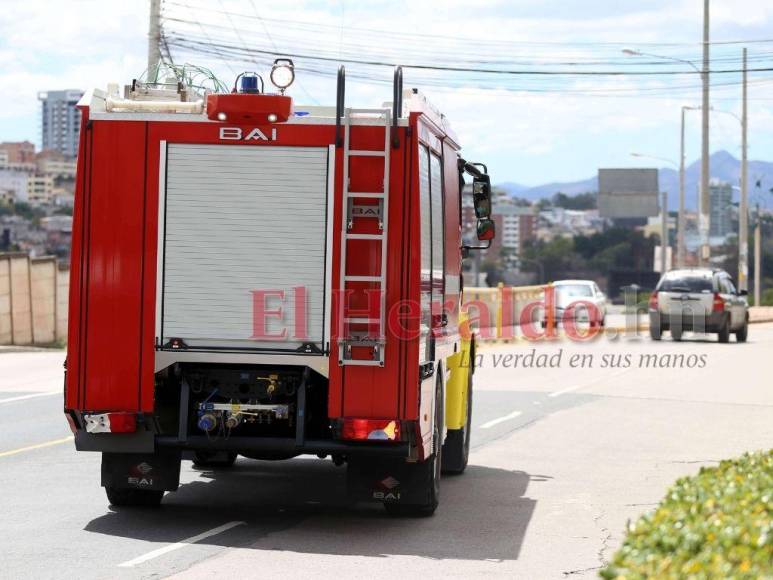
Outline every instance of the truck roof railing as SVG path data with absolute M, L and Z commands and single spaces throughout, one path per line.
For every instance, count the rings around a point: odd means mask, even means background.
M 397 66 L 394 71 L 393 84 L 392 117 L 391 138 L 393 147 L 397 148 L 400 144 L 397 128 L 399 120 L 402 116 L 403 92 L 403 74 L 401 66 Z M 341 121 L 345 112 L 345 85 L 346 81 L 345 68 L 342 64 L 338 69 L 337 78 L 336 105 L 336 146 L 340 148 L 343 144 L 343 138 L 341 132 Z
M 345 68 L 342 64 L 338 69 L 337 80 L 336 116 L 336 147 L 341 147 L 343 144 L 343 138 L 341 134 L 341 120 L 344 114 L 345 100 Z

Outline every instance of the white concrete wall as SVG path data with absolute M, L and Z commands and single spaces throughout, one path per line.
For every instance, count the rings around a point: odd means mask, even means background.
M 10 285 L 10 261 L 6 260 L 0 259 L 0 345 L 5 344 L 10 344 L 12 341 L 11 316 Z
M 55 258 L 41 258 L 30 261 L 30 289 L 32 304 L 32 315 L 33 343 L 40 344 L 54 343 L 56 339 L 56 315 L 57 267 Z
M 54 257 L 31 259 L 26 254 L 12 253 L 0 254 L 0 345 L 42 345 L 66 340 L 69 279 L 69 270 L 59 265 Z
M 69 264 L 59 262 L 57 269 L 57 296 L 56 325 L 57 341 L 65 343 L 67 339 L 68 329 L 69 284 Z

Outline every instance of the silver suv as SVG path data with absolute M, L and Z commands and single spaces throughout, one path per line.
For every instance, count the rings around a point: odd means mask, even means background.
M 731 332 L 735 334 L 737 342 L 746 342 L 748 334 L 748 304 L 746 291 L 737 291 L 728 273 L 722 270 L 710 269 L 684 269 L 667 272 L 660 280 L 649 301 L 650 336 L 654 340 L 660 340 L 664 331 L 670 331 L 672 338 L 676 341 L 681 340 L 684 331 L 717 334 L 719 342 L 727 343 Z

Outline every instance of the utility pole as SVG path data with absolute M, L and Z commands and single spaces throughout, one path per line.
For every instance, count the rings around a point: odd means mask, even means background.
M 748 290 L 748 155 L 747 151 L 748 147 L 748 97 L 747 74 L 747 49 L 743 47 L 743 80 L 742 117 L 741 121 L 742 129 L 742 154 L 741 167 L 739 221 L 739 264 L 738 283 L 741 290 Z
M 668 196 L 667 192 L 662 192 L 661 236 L 661 274 L 665 274 L 668 269 L 667 250 L 669 246 L 668 229 Z
M 679 184 L 679 208 L 677 224 L 677 268 L 684 268 L 685 264 L 685 228 L 686 224 L 685 213 L 685 112 L 691 108 L 683 106 L 681 110 L 681 126 Z
M 709 120 L 710 116 L 709 83 L 710 49 L 709 41 L 710 21 L 710 0 L 704 0 L 703 47 L 702 92 L 702 143 L 701 166 L 699 227 L 701 242 L 701 249 L 699 257 L 699 262 L 702 267 L 708 263 L 710 256 L 709 234 L 710 228 L 710 199 L 709 188 L 710 170 L 709 147 Z
M 160 13 L 161 0 L 150 0 L 149 32 L 148 35 L 148 56 L 147 79 L 150 82 L 157 81 L 158 69 L 161 61 L 160 38 L 161 34 Z
M 760 306 L 761 296 L 761 231 L 761 216 L 759 203 L 757 203 L 756 212 L 756 221 L 754 238 L 755 250 L 755 268 L 754 291 L 754 302 L 755 306 Z

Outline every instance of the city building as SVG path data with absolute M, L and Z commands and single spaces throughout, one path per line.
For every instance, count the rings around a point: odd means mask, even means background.
M 521 256 L 526 241 L 534 239 L 537 226 L 537 213 L 532 207 L 520 205 L 509 196 L 499 196 L 494 199 L 493 211 L 497 228 L 500 233 L 501 246 L 506 249 L 508 259 L 517 265 L 517 258 Z
M 22 142 L 6 142 L 0 143 L 0 169 L 9 169 L 23 171 L 34 171 L 36 162 L 35 145 L 27 140 Z
M 28 201 L 28 185 L 29 173 L 15 169 L 0 169 L 0 190 L 11 191 L 15 202 L 24 202 Z
M 51 175 L 33 174 L 28 176 L 27 187 L 27 198 L 30 204 L 35 205 L 49 205 L 53 203 L 54 199 L 54 177 Z
M 53 205 L 60 208 L 74 208 L 74 195 L 72 191 L 66 188 L 56 187 L 53 192 Z
M 598 210 L 571 210 L 560 207 L 551 207 L 539 212 L 539 225 L 536 235 L 538 239 L 548 241 L 557 237 L 565 237 L 569 238 L 579 235 L 588 236 L 603 230 L 609 220 L 600 216 Z
M 69 159 L 59 159 L 48 157 L 40 157 L 44 154 L 41 153 L 36 162 L 38 173 L 69 179 L 74 179 L 76 171 L 76 161 Z
M 10 189 L 4 189 L 0 188 L 0 206 L 13 204 L 15 201 L 15 192 Z
M 69 158 L 77 157 L 79 130 L 80 132 L 80 112 L 76 106 L 84 91 L 80 90 L 57 90 L 38 93 L 38 97 L 42 104 L 42 150 L 54 150 Z
M 732 223 L 733 209 L 732 201 L 733 193 L 732 184 L 715 179 L 711 179 L 709 190 L 710 196 L 710 236 L 713 238 L 726 238 L 729 234 L 733 233 Z
M 535 211 L 532 207 L 522 205 L 515 199 L 501 192 L 494 192 L 492 199 L 492 218 L 496 227 L 496 235 L 485 255 L 502 257 L 515 266 L 526 241 L 535 238 L 537 224 L 537 216 Z M 477 223 L 472 202 L 472 197 L 468 187 L 463 198 L 463 237 L 466 243 L 477 244 L 475 232 Z

